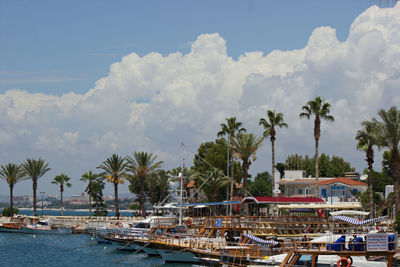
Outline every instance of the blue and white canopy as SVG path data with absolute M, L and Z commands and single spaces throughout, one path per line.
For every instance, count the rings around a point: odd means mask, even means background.
M 386 216 L 375 218 L 364 220 L 360 221 L 360 220 L 345 216 L 334 216 L 333 218 L 337 220 L 338 220 L 350 223 L 356 225 L 363 225 L 365 224 L 378 222 L 386 220 L 387 218 Z
M 276 241 L 270 240 L 265 240 L 257 237 L 250 234 L 244 234 L 244 236 L 257 243 L 263 245 L 275 245 L 280 244 Z

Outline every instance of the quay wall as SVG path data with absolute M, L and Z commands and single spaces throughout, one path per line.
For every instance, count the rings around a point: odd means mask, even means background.
M 118 220 L 117 217 L 106 216 L 102 217 L 76 216 L 58 216 L 46 215 L 42 217 L 36 216 L 16 215 L 18 216 L 10 217 L 0 216 L 0 223 L 19 222 L 27 223 L 28 224 L 32 223 L 36 223 L 40 220 L 47 220 L 51 221 L 56 225 L 62 227 L 75 227 L 72 233 L 88 233 L 91 228 L 113 227 L 118 228 L 117 224 L 120 223 L 127 224 L 127 225 L 131 224 L 133 225 L 140 221 L 144 219 L 143 217 L 129 217 L 121 216 Z

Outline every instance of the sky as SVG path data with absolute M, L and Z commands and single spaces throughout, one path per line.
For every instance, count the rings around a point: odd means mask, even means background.
M 14 1 L 0 0 L 0 164 L 21 163 L 27 158 L 44 158 L 52 169 L 39 181 L 38 190 L 51 194 L 58 194 L 58 187 L 50 182 L 57 175 L 64 173 L 72 178 L 72 187 L 65 190 L 65 195 L 79 194 L 86 188 L 80 177 L 85 171 L 93 170 L 115 152 L 123 157 L 139 150 L 153 153 L 164 162 L 163 170 L 181 166 L 183 157 L 186 166 L 191 166 L 194 153 L 201 143 L 214 140 L 225 118 L 235 116 L 249 132 L 261 136 L 263 131 L 258 122 L 268 109 L 283 113 L 289 129 L 277 129 L 276 162 L 284 161 L 289 154 L 314 155 L 313 120 L 299 119 L 300 108 L 316 96 L 321 96 L 332 105 L 331 112 L 336 122 L 322 122 L 320 145 L 320 153 L 341 156 L 361 173 L 366 166 L 363 153 L 356 150 L 355 135 L 362 121 L 377 117 L 377 110 L 400 104 L 400 6 L 386 1 L 345 0 L 327 1 L 310 0 L 306 1 L 165 1 Z M 271 170 L 271 144 L 267 139 L 257 153 L 257 159 L 250 167 L 250 174 Z M 14 195 L 32 194 L 31 181 L 22 181 L 14 187 Z M 0 181 L 0 195 L 8 195 L 9 189 L 5 181 Z M 375 168 L 380 169 L 382 151 L 376 151 Z M 127 183 L 120 186 L 120 193 L 129 192 Z M 112 194 L 112 187 L 107 184 L 106 193 Z

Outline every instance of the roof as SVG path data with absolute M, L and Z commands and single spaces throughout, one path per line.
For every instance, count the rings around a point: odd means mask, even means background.
M 301 208 L 320 209 L 318 208 L 327 209 L 361 209 L 362 207 L 360 202 L 337 202 L 332 204 L 328 203 L 313 203 L 307 204 L 308 203 L 291 204 L 279 204 L 278 207 L 280 209 L 296 209 Z
M 279 196 L 277 197 L 247 197 L 242 200 L 242 203 L 247 202 L 254 202 L 258 204 L 281 203 L 285 203 L 287 204 L 294 203 L 325 203 L 324 199 L 312 197 L 291 197 Z
M 359 181 L 358 181 L 345 177 L 338 177 L 340 178 L 335 178 L 319 182 L 319 185 L 328 185 L 336 183 L 340 183 L 352 186 L 367 186 L 369 185 L 363 182 Z
M 315 178 L 302 178 L 298 179 L 294 179 L 296 180 L 288 179 L 281 179 L 279 182 L 279 184 L 314 184 L 315 182 Z
M 209 202 L 201 203 L 203 202 L 193 203 L 185 203 L 179 204 L 181 203 L 171 204 L 177 207 L 182 206 L 182 207 L 193 206 L 198 206 L 200 205 L 205 206 L 222 205 L 227 205 L 240 204 L 240 201 L 224 201 L 220 202 Z

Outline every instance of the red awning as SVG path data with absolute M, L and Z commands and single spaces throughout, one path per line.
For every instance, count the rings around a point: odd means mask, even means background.
M 324 199 L 312 197 L 290 197 L 280 196 L 278 197 L 247 197 L 242 200 L 242 203 L 251 203 L 253 202 L 257 204 L 280 204 L 311 203 L 325 203 Z

